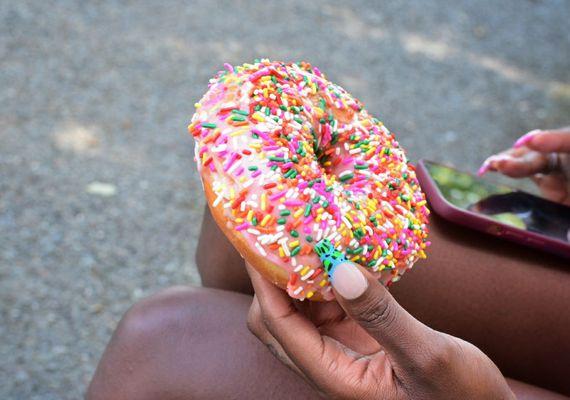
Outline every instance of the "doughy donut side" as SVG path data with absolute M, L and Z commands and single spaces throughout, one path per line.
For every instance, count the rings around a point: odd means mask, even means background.
M 229 227 L 221 205 L 213 206 L 216 196 L 211 187 L 209 180 L 206 176 L 202 176 L 202 181 L 208 206 L 215 221 L 220 229 L 244 259 L 247 262 L 253 267 L 266 279 L 286 291 L 289 275 L 287 271 L 276 265 L 263 256 L 244 239 L 242 235 L 236 234 L 236 231 Z M 316 292 L 310 301 L 324 301 L 320 292 Z M 212 248 L 215 250 L 215 243 Z

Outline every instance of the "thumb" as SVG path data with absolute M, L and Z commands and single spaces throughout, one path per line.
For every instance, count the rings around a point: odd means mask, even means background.
M 331 270 L 331 283 L 334 289 L 338 302 L 348 315 L 366 330 L 381 345 L 396 364 L 405 369 L 416 366 L 421 366 L 425 358 L 433 355 L 436 346 L 440 341 L 440 334 L 418 321 L 399 305 L 385 287 L 362 267 L 349 261 L 344 261 Z

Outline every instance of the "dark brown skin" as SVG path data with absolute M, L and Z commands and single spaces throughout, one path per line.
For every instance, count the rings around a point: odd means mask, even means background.
M 332 280 L 338 302 L 305 304 L 299 305 L 286 294 L 267 281 L 248 264 L 248 271 L 255 289 L 255 294 L 248 318 L 248 327 L 260 340 L 274 350 L 280 360 L 313 386 L 324 398 L 335 399 L 502 399 L 516 399 L 496 365 L 476 347 L 455 337 L 436 331 L 419 322 L 403 309 L 380 283 L 362 267 L 346 263 L 338 266 Z M 344 298 L 337 290 L 335 283 L 342 268 L 365 277 L 360 294 L 354 298 Z
M 198 255 L 200 271 L 208 268 L 209 284 L 226 290 L 182 287 L 168 289 L 133 306 L 122 319 L 101 360 L 88 392 L 88 399 L 175 399 L 264 398 L 270 394 L 276 399 L 303 399 L 320 398 L 312 388 L 279 361 L 247 330 L 246 321 L 252 299 L 249 295 L 230 291 L 232 286 L 247 287 L 249 281 L 242 261 L 205 211 L 202 238 L 216 239 L 221 251 Z M 563 393 L 570 394 L 567 376 L 570 363 L 570 318 L 567 307 L 570 302 L 570 275 L 563 260 L 536 253 L 494 238 L 451 225 L 433 215 L 430 257 L 411 271 L 390 290 L 393 295 L 406 310 L 429 326 L 467 340 L 482 349 L 506 375 Z M 559 399 L 565 397 L 513 380 L 507 381 L 519 399 Z M 228 280 L 226 266 L 234 269 L 234 280 Z M 225 245 L 234 258 L 229 261 L 223 254 Z M 492 271 L 498 277 L 489 283 L 486 275 Z
M 289 335 L 291 330 L 268 329 L 267 323 L 275 311 L 275 288 L 254 277 L 258 290 L 258 300 L 252 303 L 250 281 L 244 269 L 243 261 L 223 236 L 206 211 L 196 260 L 205 286 L 226 290 L 178 288 L 169 289 L 137 304 L 124 316 L 102 358 L 87 394 L 88 399 L 255 399 L 259 398 L 288 399 L 320 398 L 314 387 L 331 394 L 330 387 L 312 379 L 310 385 L 293 370 L 307 378 L 306 366 L 283 356 L 282 335 Z M 470 342 L 468 349 L 487 365 L 486 371 L 497 377 L 496 372 L 483 353 L 495 363 L 504 375 L 570 395 L 570 335 L 570 272 L 567 261 L 450 224 L 432 214 L 429 257 L 421 262 L 389 291 L 415 322 Z M 565 397 L 508 378 L 509 386 L 519 399 L 557 399 Z M 447 379 L 451 390 L 459 390 L 462 379 Z M 431 375 L 435 381 L 441 380 L 447 372 L 438 368 Z M 257 340 L 246 328 L 248 310 L 250 327 L 262 340 Z M 397 362 L 386 356 L 386 365 L 394 369 Z M 496 398 L 509 395 L 501 385 Z M 272 356 L 262 342 L 269 342 L 271 351 L 279 357 Z M 336 311 L 341 312 L 337 305 L 320 306 Z M 441 344 L 435 335 L 427 343 Z M 359 342 L 374 345 L 370 337 Z M 216 251 L 202 251 L 211 247 L 216 242 Z M 425 366 L 446 367 L 437 362 Z M 293 353 L 297 345 L 286 344 Z M 488 386 L 476 385 L 477 390 L 484 390 Z M 280 360 L 294 369 L 287 368 Z

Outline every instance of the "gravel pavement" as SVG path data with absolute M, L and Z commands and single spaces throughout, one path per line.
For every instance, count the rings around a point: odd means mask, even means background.
M 194 263 L 195 243 L 204 202 L 192 158 L 192 143 L 185 130 L 196 102 L 207 88 L 207 80 L 226 62 L 243 64 L 257 57 L 309 61 L 358 97 L 395 132 L 413 160 L 424 156 L 473 170 L 487 154 L 504 148 L 522 133 L 536 127 L 552 127 L 570 122 L 570 2 L 564 0 L 440 1 L 266 1 L 263 6 L 253 1 L 19 1 L 0 0 L 0 399 L 80 399 L 104 347 L 123 312 L 137 300 L 173 284 L 200 284 Z

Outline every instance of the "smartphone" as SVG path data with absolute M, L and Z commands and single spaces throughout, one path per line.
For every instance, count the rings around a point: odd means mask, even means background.
M 423 189 L 434 212 L 449 221 L 518 243 L 562 256 L 570 259 L 570 207 L 503 185 L 497 184 L 441 164 L 421 159 L 418 164 L 417 175 Z

